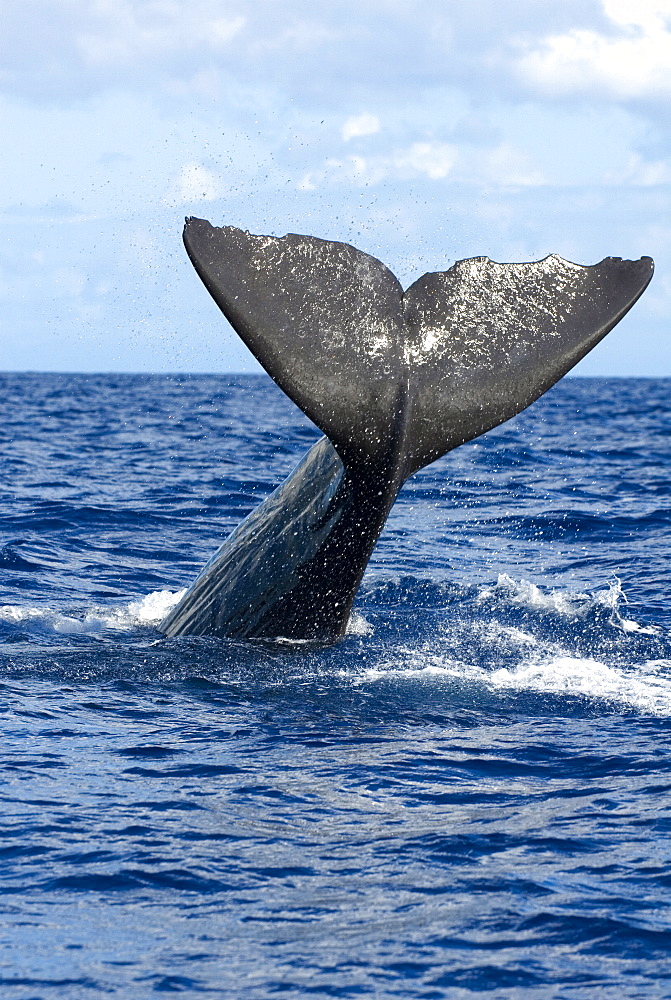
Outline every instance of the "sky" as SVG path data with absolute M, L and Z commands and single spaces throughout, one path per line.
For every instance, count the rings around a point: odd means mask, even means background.
M 628 316 L 575 370 L 583 375 L 671 375 L 668 335 L 671 302 L 671 0 L 328 0 L 65 0 L 0 0 L 0 112 L 3 138 L 0 162 L 0 367 L 6 370 L 166 372 L 255 371 L 259 368 L 222 317 L 187 260 L 180 238 L 185 215 L 266 234 L 302 233 L 349 242 L 383 260 L 406 286 L 426 271 L 443 270 L 460 258 L 485 255 L 499 261 L 535 260 L 553 253 L 586 265 L 608 256 L 656 258 L 654 282 Z

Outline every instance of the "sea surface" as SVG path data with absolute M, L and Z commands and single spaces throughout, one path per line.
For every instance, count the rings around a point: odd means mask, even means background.
M 643 1000 L 671 995 L 671 379 L 566 379 L 519 417 L 421 471 L 403 489 L 371 561 L 344 642 L 321 650 L 280 643 L 161 637 L 156 625 L 228 532 L 288 474 L 319 433 L 265 376 L 172 376 L 1 374 L 0 681 L 2 728 L 0 755 L 0 997 L 4 1000 L 149 998 L 161 993 L 254 1000 L 340 997 Z

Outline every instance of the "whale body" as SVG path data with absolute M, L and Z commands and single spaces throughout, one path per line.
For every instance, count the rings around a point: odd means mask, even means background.
M 553 254 L 538 262 L 501 264 L 482 257 L 459 261 L 447 271 L 426 274 L 405 290 L 381 261 L 346 244 L 293 234 L 281 238 L 262 236 L 192 218 L 186 220 L 183 241 L 196 270 L 228 320 L 272 378 L 324 433 L 285 482 L 233 531 L 159 627 L 163 634 L 335 641 L 344 634 L 359 583 L 398 491 L 411 474 L 447 452 L 511 418 L 543 394 L 605 336 L 634 304 L 652 278 L 653 262 L 648 256 L 636 261 L 608 258 L 592 266 L 575 265 Z

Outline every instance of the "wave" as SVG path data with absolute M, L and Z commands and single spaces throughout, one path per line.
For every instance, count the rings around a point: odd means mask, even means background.
M 671 646 L 658 625 L 642 624 L 623 612 L 628 602 L 619 579 L 592 593 L 546 588 L 502 574 L 495 584 L 484 586 L 443 585 L 424 580 L 380 580 L 364 589 L 360 608 L 352 614 L 344 643 L 327 653 L 316 649 L 296 650 L 296 664 L 285 676 L 331 674 L 359 686 L 389 680 L 439 684 L 443 681 L 488 697 L 528 693 L 581 699 L 595 704 L 661 716 L 671 716 Z M 212 640 L 167 640 L 157 636 L 156 627 L 186 591 L 164 589 L 112 608 L 96 605 L 77 611 L 14 605 L 0 606 L 0 624 L 18 629 L 29 650 L 45 638 L 45 634 L 102 638 L 118 648 L 120 635 L 135 630 L 133 641 L 180 660 L 180 643 L 204 642 L 211 646 Z M 217 641 L 216 670 L 226 671 L 233 647 L 239 660 L 239 644 Z M 254 645 L 248 642 L 250 671 L 254 671 Z M 182 675 L 171 667 L 173 677 Z
M 577 592 L 556 590 L 544 591 L 536 585 L 526 580 L 515 581 L 507 574 L 500 574 L 496 585 L 481 588 L 478 594 L 478 601 L 498 600 L 502 598 L 509 603 L 541 610 L 548 610 L 570 618 L 584 618 L 594 607 L 602 607 L 611 611 L 610 620 L 611 624 L 626 631 L 652 635 L 659 634 L 660 629 L 655 626 L 644 626 L 629 618 L 623 618 L 620 608 L 628 603 L 619 578 L 615 578 L 610 582 L 607 589 L 597 591 L 592 594 Z
M 622 613 L 628 601 L 619 579 L 613 579 L 606 588 L 591 593 L 543 588 L 526 580 L 517 581 L 502 573 L 495 584 L 462 593 L 460 602 L 450 599 L 451 614 L 446 617 L 437 633 L 421 644 L 398 644 L 383 651 L 375 663 L 360 672 L 357 683 L 371 683 L 390 678 L 431 683 L 441 680 L 481 689 L 491 694 L 528 693 L 585 699 L 591 702 L 659 716 L 671 716 L 671 648 L 657 625 L 642 624 Z M 571 647 L 584 643 L 586 635 L 593 650 L 581 654 Z M 519 609 L 525 617 L 517 623 L 510 620 L 510 612 Z M 636 658 L 646 650 L 667 655 Z
M 185 588 L 178 591 L 163 590 L 152 592 L 144 597 L 112 609 L 99 606 L 94 606 L 83 612 L 64 613 L 51 608 L 30 607 L 15 605 L 0 606 L 0 622 L 14 624 L 38 621 L 59 633 L 99 632 L 103 629 L 114 629 L 124 631 L 139 627 L 156 626 L 178 602 L 186 592 Z
M 502 667 L 491 672 L 476 664 L 454 659 L 448 653 L 429 648 L 419 650 L 398 648 L 390 657 L 367 669 L 360 675 L 359 683 L 399 678 L 405 680 L 434 682 L 441 679 L 482 688 L 490 693 L 530 693 L 578 698 L 657 716 L 671 717 L 671 659 L 651 660 L 625 668 L 614 666 L 589 658 L 572 657 L 557 650 L 543 650 L 522 658 L 515 667 Z M 523 637 L 533 645 L 534 640 Z

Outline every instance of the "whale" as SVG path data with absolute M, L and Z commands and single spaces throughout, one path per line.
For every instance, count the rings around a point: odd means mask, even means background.
M 266 236 L 187 217 L 183 242 L 195 269 L 225 317 L 269 375 L 323 433 L 287 479 L 234 529 L 158 627 L 167 636 L 209 636 L 238 639 L 282 639 L 330 644 L 344 636 L 361 579 L 399 490 L 412 474 L 453 449 L 513 417 L 540 397 L 607 335 L 643 293 L 653 274 L 653 260 L 608 257 L 594 265 L 577 265 L 554 254 L 532 263 L 498 263 L 484 256 L 459 261 L 447 270 L 424 274 L 405 290 L 382 261 L 348 244 L 305 235 Z

